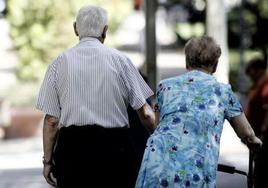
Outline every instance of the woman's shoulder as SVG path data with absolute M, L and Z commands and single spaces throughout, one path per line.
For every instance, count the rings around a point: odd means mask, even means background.
M 186 74 L 187 73 L 183 73 L 183 74 L 176 76 L 164 79 L 159 82 L 159 84 L 166 85 L 172 84 L 176 83 L 183 82 L 184 78 L 185 80 Z
M 161 80 L 158 84 L 158 90 L 165 90 L 165 88 L 172 88 L 176 85 L 180 85 L 178 84 L 181 83 L 181 80 L 179 76 L 175 76 L 177 77 L 172 77 L 165 79 Z
M 234 95 L 234 92 L 231 85 L 226 83 L 216 82 L 215 83 L 213 86 L 213 89 L 216 95 L 223 98 L 223 99 L 227 99 L 231 96 Z
M 173 83 L 179 81 L 179 76 L 175 76 L 177 77 L 172 77 L 164 79 L 159 82 L 159 84 L 168 84 Z
M 232 86 L 230 84 L 226 83 L 217 82 L 218 88 L 219 86 L 222 90 L 227 91 L 232 91 Z

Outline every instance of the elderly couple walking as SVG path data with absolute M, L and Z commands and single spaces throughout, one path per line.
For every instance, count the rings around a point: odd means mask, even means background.
M 74 26 L 75 33 L 79 38 L 79 44 L 61 53 L 49 66 L 41 87 L 37 103 L 37 108 L 45 113 L 43 132 L 44 158 L 43 162 L 44 166 L 43 173 L 46 180 L 50 185 L 62 188 L 120 188 L 197 187 L 215 187 L 217 165 L 220 140 L 224 120 L 227 119 L 231 124 L 239 137 L 247 144 L 257 144 L 261 145 L 261 141 L 256 137 L 242 110 L 241 106 L 229 85 L 218 83 L 212 74 L 216 71 L 218 60 L 221 54 L 221 49 L 212 38 L 206 36 L 192 39 L 185 46 L 187 72 L 180 76 L 161 81 L 157 90 L 156 96 L 155 113 L 145 100 L 153 95 L 153 93 L 132 63 L 130 59 L 120 52 L 103 45 L 108 27 L 107 14 L 105 10 L 99 7 L 91 6 L 86 6 L 79 9 Z M 141 166 L 137 165 L 132 142 L 129 135 L 129 126 L 127 109 L 129 105 L 136 110 L 141 121 L 151 134 L 148 140 Z M 136 173 L 139 168 L 138 178 Z

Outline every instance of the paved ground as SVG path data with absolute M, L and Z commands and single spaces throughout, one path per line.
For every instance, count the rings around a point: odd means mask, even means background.
M 42 177 L 42 172 L 41 168 L 31 168 L 27 169 L 15 169 L 1 170 L 0 173 L 0 187 L 3 188 L 49 188 L 49 187 L 46 183 Z
M 47 188 L 49 187 L 46 183 L 42 177 L 42 140 L 40 136 L 34 138 L 24 139 L 15 139 L 3 141 L 0 141 L 0 188 Z

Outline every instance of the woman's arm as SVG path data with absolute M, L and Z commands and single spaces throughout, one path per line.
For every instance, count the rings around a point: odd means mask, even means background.
M 261 146 L 262 144 L 261 140 L 257 137 L 256 137 L 254 132 L 251 126 L 246 118 L 244 113 L 241 114 L 241 115 L 234 117 L 230 120 L 230 123 L 237 135 L 250 149 L 255 149 L 251 147 Z

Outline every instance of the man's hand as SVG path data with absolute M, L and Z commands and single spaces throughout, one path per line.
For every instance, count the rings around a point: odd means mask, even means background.
M 146 102 L 141 108 L 137 110 L 138 115 L 142 123 L 149 132 L 150 133 L 152 134 L 156 127 L 155 122 L 155 115 L 151 107 Z
M 44 121 L 43 134 L 43 147 L 44 153 L 43 162 L 44 166 L 43 170 L 43 174 L 47 182 L 51 185 L 55 187 L 56 187 L 56 181 L 54 177 L 52 175 L 52 169 L 53 165 L 50 161 L 51 158 L 52 160 L 52 155 L 56 140 L 56 136 L 57 128 L 59 122 L 58 118 L 54 117 L 50 115 L 46 114 Z
M 50 164 L 44 164 L 43 171 L 43 175 L 47 182 L 49 184 L 54 187 L 57 187 L 57 183 L 55 178 L 53 177 L 52 172 L 52 165 Z

